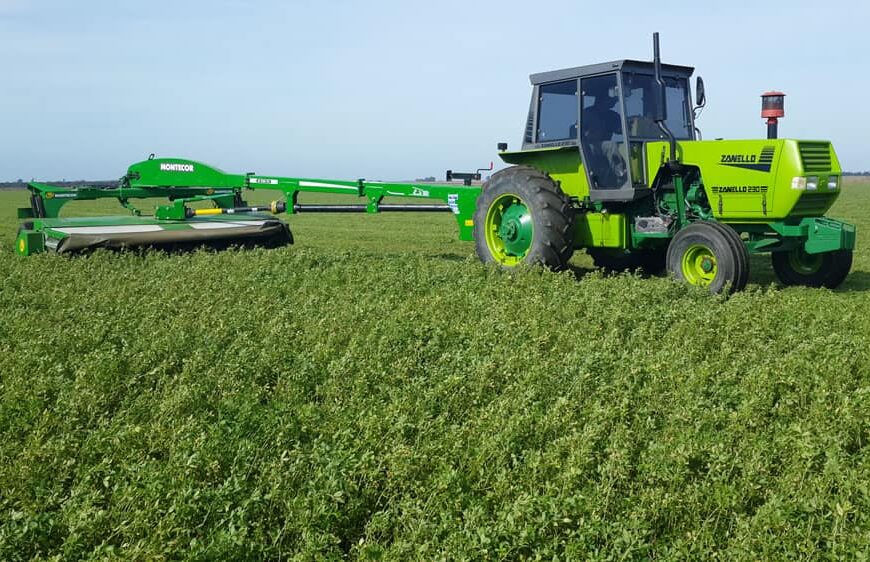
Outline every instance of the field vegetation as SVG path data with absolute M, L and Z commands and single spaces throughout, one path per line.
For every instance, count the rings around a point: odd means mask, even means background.
M 471 244 L 457 241 L 453 218 L 441 215 L 299 216 L 289 218 L 297 244 L 278 250 L 98 253 L 82 257 L 14 255 L 15 207 L 26 203 L 25 191 L 0 192 L 0 559 L 383 559 L 744 560 L 775 559 L 866 559 L 870 547 L 870 225 L 870 183 L 852 182 L 830 214 L 858 224 L 859 240 L 852 274 L 838 291 L 778 287 L 766 258 L 753 258 L 749 288 L 727 299 L 662 278 L 603 276 L 580 254 L 572 271 L 556 274 L 535 270 L 504 273 L 478 263 Z M 102 202 L 79 209 L 104 214 Z

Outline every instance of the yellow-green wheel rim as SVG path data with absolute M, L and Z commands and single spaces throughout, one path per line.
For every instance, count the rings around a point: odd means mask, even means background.
M 493 201 L 487 212 L 484 226 L 486 244 L 494 260 L 498 263 L 505 266 L 516 266 L 527 256 L 531 248 L 534 232 L 531 214 L 525 202 L 516 194 L 507 193 L 499 196 Z
M 696 244 L 688 248 L 683 254 L 681 262 L 681 270 L 684 278 L 690 284 L 700 286 L 708 286 L 715 278 L 718 272 L 718 263 L 715 255 L 707 246 Z

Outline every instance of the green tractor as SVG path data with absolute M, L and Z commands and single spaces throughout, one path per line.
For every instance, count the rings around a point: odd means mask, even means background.
M 774 272 L 784 284 L 834 288 L 841 284 L 850 270 L 855 239 L 855 226 L 824 217 L 842 189 L 840 165 L 829 141 L 776 139 L 777 118 L 783 116 L 783 93 L 765 93 L 762 116 L 768 118 L 768 139 L 702 141 L 694 122 L 697 110 L 705 105 L 703 81 L 698 77 L 695 109 L 691 104 L 689 81 L 694 68 L 661 64 L 657 34 L 654 35 L 654 62 L 623 60 L 531 75 L 533 90 L 521 151 L 508 151 L 505 143 L 498 144 L 501 159 L 512 166 L 493 174 L 484 186 L 474 214 L 474 237 L 479 258 L 508 267 L 530 262 L 558 270 L 566 267 L 574 251 L 584 247 L 598 266 L 613 270 L 640 268 L 654 274 L 667 270 L 680 280 L 715 291 L 740 291 L 747 283 L 750 253 L 771 253 Z
M 96 248 L 252 244 L 272 246 L 293 243 L 289 225 L 271 215 L 306 213 L 444 212 L 454 214 L 461 240 L 474 240 L 479 258 L 510 269 L 525 263 L 559 270 L 567 267 L 575 249 L 585 248 L 598 266 L 613 270 L 641 268 L 652 273 L 670 271 L 677 279 L 715 291 L 739 291 L 747 283 L 750 253 L 771 253 L 774 270 L 783 283 L 834 288 L 841 284 L 850 270 L 855 239 L 855 226 L 823 217 L 841 190 L 841 168 L 829 142 L 776 139 L 777 118 L 782 116 L 783 94 L 775 92 L 765 96 L 762 115 L 768 118 L 768 139 L 701 141 L 694 123 L 695 111 L 704 105 L 703 81 L 697 79 L 697 108 L 691 106 L 689 82 L 693 68 L 660 64 L 658 34 L 654 35 L 654 63 L 625 60 L 531 75 L 533 93 L 521 151 L 508 151 L 506 143 L 499 144 L 500 158 L 511 166 L 492 175 L 482 188 L 471 184 L 481 173 L 447 173 L 447 183 L 393 183 L 363 180 L 338 180 L 227 173 L 201 162 L 176 158 L 153 158 L 132 164 L 116 185 L 86 185 L 66 187 L 30 182 L 30 206 L 18 209 L 22 221 L 15 247 L 19 254 L 80 252 Z M 114 198 L 129 212 L 128 216 L 61 217 L 61 210 L 69 201 Z M 357 198 L 357 204 L 299 204 L 298 195 L 307 192 L 341 194 Z M 278 190 L 284 197 L 265 206 L 250 206 L 242 196 L 249 190 Z M 134 205 L 134 200 L 169 198 L 147 215 Z M 408 203 L 384 202 L 403 197 Z M 449 182 L 464 179 L 464 186 Z

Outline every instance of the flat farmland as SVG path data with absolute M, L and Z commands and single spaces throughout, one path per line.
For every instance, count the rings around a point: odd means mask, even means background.
M 478 263 L 472 243 L 460 242 L 451 215 L 301 215 L 288 217 L 297 244 L 276 250 L 96 253 L 86 256 L 15 256 L 16 207 L 26 205 L 26 191 L 0 192 L 0 560 L 63 559 L 423 559 L 723 559 L 857 559 L 870 549 L 870 184 L 851 180 L 830 215 L 859 226 L 853 271 L 838 291 L 780 287 L 765 256 L 753 257 L 748 290 L 726 298 L 662 278 L 603 274 L 579 251 L 572 271 L 558 274 L 535 270 L 505 273 Z M 83 213 L 104 214 L 117 206 L 100 202 L 77 208 Z

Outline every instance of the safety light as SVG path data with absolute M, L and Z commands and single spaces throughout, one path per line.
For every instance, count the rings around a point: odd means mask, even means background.
M 839 176 L 830 176 L 828 179 L 827 188 L 830 190 L 835 190 L 839 188 Z
M 785 93 L 777 91 L 770 91 L 762 94 L 762 108 L 761 117 L 767 119 L 768 131 L 768 139 L 777 139 L 778 119 L 784 117 L 784 101 Z
M 819 178 L 816 176 L 810 176 L 806 178 L 806 188 L 808 191 L 817 189 L 819 181 Z

